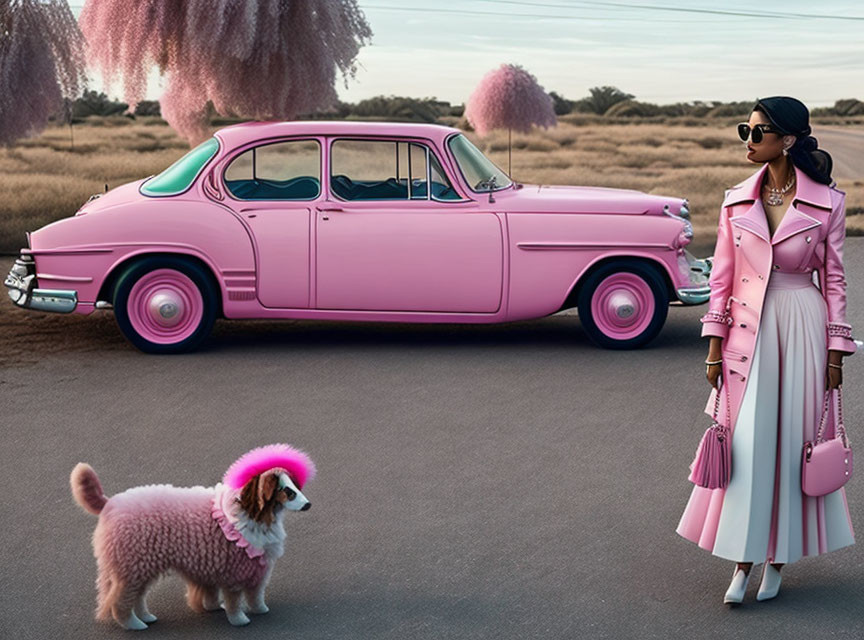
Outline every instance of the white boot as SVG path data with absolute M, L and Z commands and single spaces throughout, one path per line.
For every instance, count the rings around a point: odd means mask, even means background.
M 731 582 L 723 600 L 724 603 L 733 604 L 741 603 L 745 594 L 749 578 L 750 572 L 746 573 L 736 565 Z M 752 565 L 750 570 L 752 572 Z
M 781 574 L 779 570 L 775 569 L 771 563 L 765 562 L 762 573 L 760 585 L 757 595 L 757 600 L 762 601 L 776 597 L 779 591 L 781 580 Z

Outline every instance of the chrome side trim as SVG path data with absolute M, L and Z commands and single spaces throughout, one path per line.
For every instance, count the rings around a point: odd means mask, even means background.
M 51 274 L 37 273 L 36 275 L 38 280 L 40 278 L 48 280 L 62 281 L 77 282 L 88 283 L 92 282 L 93 278 L 91 277 L 67 276 L 57 275 Z
M 673 247 L 668 243 L 650 243 L 628 242 L 519 242 L 516 247 L 523 250 L 588 250 L 604 248 L 656 248 L 669 249 Z
M 30 257 L 38 255 L 70 255 L 93 254 L 111 253 L 115 250 L 111 248 L 100 248 L 94 247 L 92 248 L 66 249 L 62 248 L 56 249 L 24 250 L 28 253 L 22 253 L 22 258 L 26 257 Z

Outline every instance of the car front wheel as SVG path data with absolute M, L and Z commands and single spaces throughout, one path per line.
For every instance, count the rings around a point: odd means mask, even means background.
M 166 354 L 187 352 L 196 348 L 209 335 L 216 317 L 218 295 L 215 284 L 207 271 L 193 260 L 182 257 L 154 257 L 142 258 L 128 266 L 116 281 L 113 298 L 115 317 L 121 331 L 134 346 L 147 353 Z
M 623 260 L 603 265 L 588 276 L 581 288 L 577 303 L 580 320 L 590 339 L 602 347 L 612 349 L 629 349 L 641 347 L 657 336 L 664 324 L 668 313 L 668 296 L 665 282 L 661 274 L 652 266 L 636 260 Z

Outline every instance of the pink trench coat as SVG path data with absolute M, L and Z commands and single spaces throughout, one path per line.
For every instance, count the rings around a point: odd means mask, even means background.
M 768 166 L 766 162 L 757 172 L 727 191 L 721 207 L 714 261 L 709 282 L 711 291 L 708 311 L 702 318 L 702 336 L 722 336 L 723 381 L 718 417 L 722 421 L 726 414 L 727 390 L 730 404 L 730 419 L 733 430 L 737 419 L 754 350 L 768 278 L 772 269 L 778 269 L 775 257 L 782 256 L 781 264 L 799 264 L 797 270 L 806 273 L 818 272 L 818 283 L 827 307 L 826 333 L 828 349 L 854 354 L 856 345 L 851 336 L 851 327 L 846 321 L 846 284 L 842 256 L 845 233 L 845 192 L 815 181 L 796 167 L 796 196 L 771 237 L 760 195 L 762 180 Z M 704 411 L 710 416 L 713 412 L 716 390 L 712 388 Z M 833 424 L 826 421 L 826 437 L 833 437 Z

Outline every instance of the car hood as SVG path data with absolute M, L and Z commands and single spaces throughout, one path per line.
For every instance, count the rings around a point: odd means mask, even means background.
M 640 214 L 663 214 L 664 206 L 668 205 L 670 213 L 677 214 L 685 200 L 677 197 L 648 194 L 637 190 L 614 188 L 579 186 L 556 186 L 524 184 L 520 189 L 507 189 L 495 193 L 494 197 L 497 202 L 506 203 L 506 210 L 518 212 L 561 213 L 606 213 L 639 215 Z
M 139 188 L 146 178 L 117 186 L 104 193 L 98 194 L 93 194 L 99 196 L 81 205 L 75 215 L 81 215 L 106 210 L 115 206 L 144 198 L 139 192 Z

